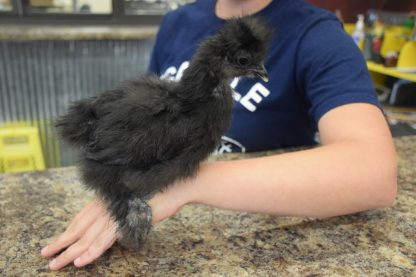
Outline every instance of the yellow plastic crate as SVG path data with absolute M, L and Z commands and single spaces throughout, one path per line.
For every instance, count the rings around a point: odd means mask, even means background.
M 406 43 L 411 34 L 411 30 L 409 30 L 403 27 L 399 26 L 386 26 L 385 29 L 384 33 L 384 37 L 380 53 L 382 57 L 386 57 L 389 52 L 396 52 L 400 53 L 403 47 Z
M 45 169 L 45 165 L 42 151 L 39 136 L 38 128 L 34 127 L 4 127 L 0 129 L 0 170 L 6 172 L 18 172 L 36 170 L 41 170 Z
M 398 61 L 398 65 L 397 66 L 402 69 L 406 69 L 413 70 L 413 72 L 416 68 L 416 41 L 408 41 L 404 46 L 402 50 Z

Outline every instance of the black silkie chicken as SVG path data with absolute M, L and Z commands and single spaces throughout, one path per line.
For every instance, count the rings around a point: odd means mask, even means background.
M 94 97 L 76 102 L 70 107 L 68 113 L 57 119 L 56 126 L 62 138 L 81 149 L 81 157 L 80 168 L 84 184 L 98 194 L 106 205 L 110 214 L 118 224 L 119 243 L 127 248 L 138 249 L 151 226 L 151 210 L 146 201 L 154 195 L 176 181 L 194 176 L 201 162 L 209 156 L 220 142 L 221 137 L 230 125 L 233 104 L 232 91 L 229 83 L 232 78 L 240 76 L 260 77 L 267 82 L 267 73 L 263 65 L 271 32 L 263 20 L 255 17 L 245 17 L 229 20 L 219 29 L 218 33 L 203 40 L 179 82 L 161 80 L 154 76 L 144 76 L 138 79 L 124 82 L 119 87 Z

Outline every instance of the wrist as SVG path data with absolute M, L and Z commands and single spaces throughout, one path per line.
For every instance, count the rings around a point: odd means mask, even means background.
M 148 202 L 148 203 L 152 209 L 153 218 L 152 219 L 152 224 L 157 223 L 175 214 L 187 204 L 192 203 L 200 203 L 204 195 L 205 191 L 202 187 L 202 180 L 205 179 L 200 177 L 202 171 L 204 176 L 206 175 L 208 167 L 214 163 L 203 163 L 201 166 L 196 176 L 179 181 L 177 181 L 162 191 L 154 195 Z
M 190 178 L 180 181 L 173 186 L 176 188 L 176 193 L 179 204 L 182 207 L 188 204 L 196 202 L 198 190 L 197 188 L 198 184 L 198 178 L 199 177 L 195 176 L 191 178 Z
M 160 192 L 156 193 L 150 200 L 149 198 L 148 204 L 152 210 L 152 224 L 154 224 L 164 220 L 174 215 L 180 211 L 182 207 L 189 203 L 193 202 L 193 188 L 192 190 L 193 183 L 189 180 L 185 180 L 181 181 L 177 181 L 169 186 L 165 189 Z
M 216 167 L 221 162 L 205 162 L 201 164 L 199 169 L 196 175 L 192 178 L 190 178 L 182 182 L 183 186 L 184 194 L 183 192 L 184 200 L 184 205 L 191 203 L 206 204 L 205 201 L 207 190 L 207 184 L 216 181 L 211 178 L 216 171 Z
M 178 200 L 181 204 L 183 206 L 187 204 L 194 203 L 200 203 L 201 193 L 205 192 L 201 187 L 202 183 L 202 179 L 201 177 L 210 165 L 212 163 L 202 163 L 198 171 L 195 176 L 183 180 L 178 182 L 173 185 L 176 189 Z

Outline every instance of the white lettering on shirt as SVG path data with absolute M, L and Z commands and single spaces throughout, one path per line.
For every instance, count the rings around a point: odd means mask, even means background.
M 163 79 L 167 80 L 171 80 L 171 81 L 175 80 L 175 75 L 177 71 L 177 70 L 174 66 L 170 66 L 172 67 L 167 68 L 163 74 L 162 74 L 160 78 Z
M 235 90 L 241 78 L 234 78 L 230 84 L 233 91 L 233 97 L 235 101 L 240 103 L 244 108 L 251 112 L 255 112 L 257 108 L 257 105 L 261 103 L 263 99 L 269 96 L 270 92 L 263 84 L 258 82 L 251 87 L 247 94 L 243 96 Z M 173 66 L 167 68 L 160 78 L 173 81 L 178 81 L 182 78 L 184 70 L 189 67 L 189 61 L 185 61 L 177 68 Z
M 214 154 L 221 154 L 235 152 L 245 153 L 246 152 L 246 148 L 239 142 L 234 139 L 233 139 L 229 137 L 223 136 L 222 135 L 220 144 L 214 152 Z
M 182 63 L 179 68 L 176 74 L 175 80 L 178 81 L 181 79 L 183 74 L 184 70 L 188 68 L 190 63 L 188 62 L 190 61 L 186 61 Z
M 246 95 L 241 98 L 240 103 L 242 105 L 247 109 L 252 112 L 254 112 L 258 108 L 249 100 L 254 100 L 258 105 L 263 99 L 263 98 L 269 96 L 270 92 L 267 88 L 266 88 L 260 83 L 256 83 L 255 85 L 251 87 L 251 88 Z
M 232 82 L 230 84 L 231 87 L 233 92 L 233 97 L 236 102 L 239 102 L 241 98 L 241 94 L 239 94 L 239 93 L 235 91 L 235 89 L 237 86 L 240 79 L 241 78 L 238 77 L 234 78 Z

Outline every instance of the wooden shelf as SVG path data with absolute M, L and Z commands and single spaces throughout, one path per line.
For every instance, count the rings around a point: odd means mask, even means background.
M 377 64 L 373 62 L 369 61 L 368 60 L 367 64 L 369 71 L 370 71 L 390 76 L 415 82 L 416 82 L 416 74 L 414 73 L 405 73 L 393 68 L 388 68 L 380 64 Z

